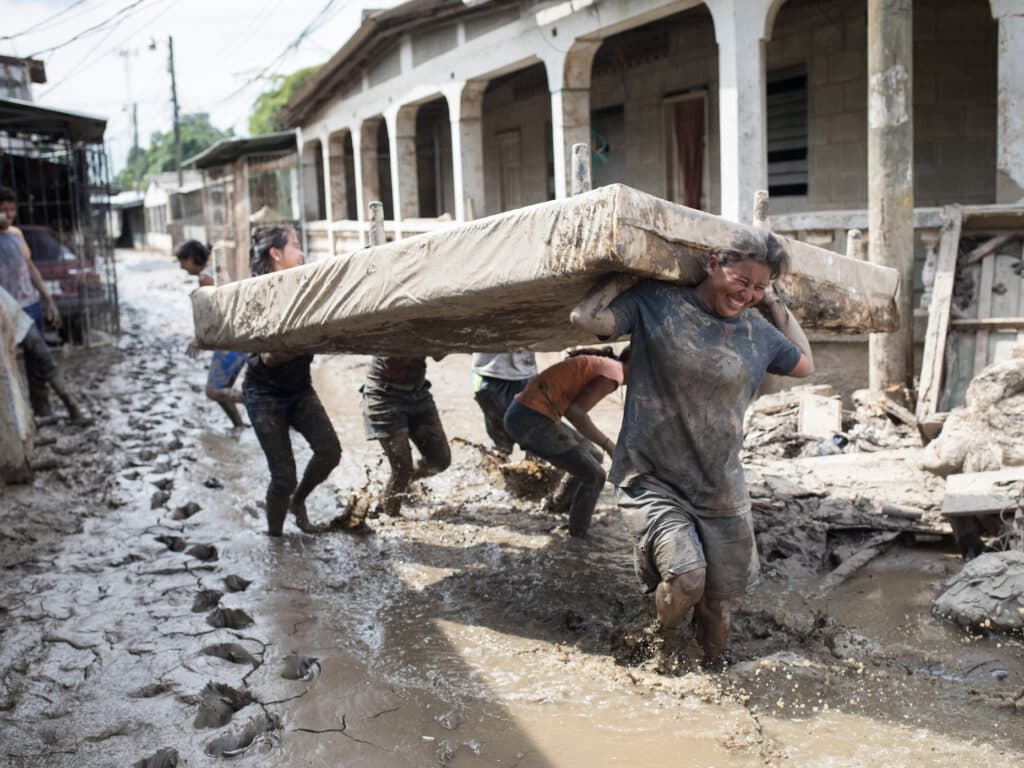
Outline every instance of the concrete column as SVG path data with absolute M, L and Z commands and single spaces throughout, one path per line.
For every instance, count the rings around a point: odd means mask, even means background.
M 447 86 L 443 91 L 449 106 L 449 116 L 451 127 L 453 182 L 456 221 L 466 221 L 484 216 L 486 211 L 485 200 L 483 124 L 482 117 L 483 95 L 487 85 L 486 81 L 466 81 Z
M 327 224 L 328 255 L 332 258 L 335 254 L 334 236 L 331 228 L 331 222 L 333 221 L 332 194 L 331 155 L 329 139 L 329 134 L 325 132 L 320 136 L 321 156 L 322 163 L 324 206 L 324 218 Z
M 869 259 L 874 263 L 895 268 L 901 277 L 897 304 L 901 319 L 901 329 L 889 334 L 872 334 L 869 341 L 869 382 L 871 388 L 880 390 L 892 386 L 912 386 L 913 365 L 911 289 L 914 247 L 913 183 L 912 50 L 912 0 L 868 0 L 868 153 Z
M 583 143 L 590 147 L 590 86 L 593 59 L 603 40 L 576 40 L 566 53 L 548 51 L 544 57 L 551 94 L 551 105 L 554 177 L 556 199 L 565 199 L 571 191 L 571 149 L 574 144 Z
M 766 94 L 764 45 L 770 4 L 760 1 L 744 3 L 740 0 L 707 0 L 713 18 L 719 61 L 719 103 L 721 216 L 730 220 L 751 223 L 755 191 L 768 188 L 766 125 Z
M 392 185 L 396 218 L 416 218 L 420 215 L 418 195 L 418 175 L 416 145 L 416 116 L 418 105 L 405 105 L 388 115 L 388 125 L 391 148 Z
M 361 194 L 357 194 L 360 219 L 366 215 L 366 205 L 369 201 L 380 200 L 381 195 L 377 164 L 378 149 L 377 130 L 378 124 L 376 119 L 371 119 L 363 122 L 353 134 L 353 143 L 356 165 L 357 189 Z
M 393 213 L 393 218 L 395 230 L 394 235 L 396 240 L 401 238 L 401 223 L 405 210 L 403 202 L 402 172 L 402 152 L 399 148 L 400 143 L 397 139 L 399 128 L 399 112 L 400 108 L 396 107 L 388 111 L 385 115 L 390 145 L 389 150 Z M 415 158 L 415 147 L 413 143 L 413 161 Z
M 348 197 L 345 175 L 346 160 L 344 146 L 345 130 L 339 130 L 329 136 L 327 141 L 329 161 L 325 168 L 325 174 L 329 169 L 332 174 L 328 177 L 328 218 L 332 221 L 347 219 Z
M 1024 5 L 1018 0 L 991 0 L 993 15 L 998 21 L 998 90 L 996 203 L 1018 203 L 1024 196 Z
M 351 133 L 353 149 L 353 160 L 354 170 L 357 219 L 361 221 L 365 219 L 366 204 L 377 197 L 368 197 L 364 190 L 364 169 L 362 140 L 364 132 L 362 128 L 357 126 Z M 364 233 L 360 233 L 360 240 L 364 245 L 368 242 Z

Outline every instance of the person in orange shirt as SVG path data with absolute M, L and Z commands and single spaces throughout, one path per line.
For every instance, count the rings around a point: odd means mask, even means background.
M 571 498 L 569 528 L 570 536 L 581 537 L 586 535 L 596 503 L 606 478 L 595 444 L 612 457 L 616 444 L 594 424 L 588 413 L 597 403 L 624 383 L 628 367 L 628 346 L 617 358 L 609 347 L 602 350 L 580 350 L 537 375 L 515 399 L 505 414 L 504 424 L 509 436 L 524 449 L 544 459 L 573 476 L 566 498 Z M 563 416 L 575 429 L 562 422 Z

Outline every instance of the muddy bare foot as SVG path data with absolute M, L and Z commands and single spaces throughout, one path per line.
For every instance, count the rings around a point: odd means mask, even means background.
M 312 534 L 318 534 L 324 532 L 324 527 L 315 524 L 310 520 L 304 503 L 292 501 L 289 505 L 289 513 L 294 516 L 296 525 L 302 532 Z

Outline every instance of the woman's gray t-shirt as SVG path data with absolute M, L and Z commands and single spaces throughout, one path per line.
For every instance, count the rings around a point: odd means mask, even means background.
M 616 321 L 616 335 L 631 334 L 625 411 L 609 481 L 624 488 L 648 477 L 653 484 L 671 487 L 692 512 L 703 516 L 729 516 L 745 513 L 750 507 L 740 458 L 744 414 L 765 373 L 789 374 L 801 359 L 800 350 L 756 310 L 748 309 L 733 318 L 721 318 L 710 311 L 696 296 L 693 288 L 647 279 L 614 300 L 610 306 Z

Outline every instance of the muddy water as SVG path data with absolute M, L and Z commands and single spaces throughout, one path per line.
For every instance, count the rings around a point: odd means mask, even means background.
M 562 520 L 509 497 L 478 444 L 485 440 L 464 355 L 430 364 L 430 380 L 454 449 L 451 470 L 420 485 L 403 518 L 380 518 L 372 536 L 304 536 L 289 525 L 280 542 L 265 538 L 260 505 L 267 472 L 251 429 L 235 434 L 201 392 L 205 369 L 183 357 L 188 331 L 185 277 L 153 256 L 122 255 L 122 292 L 129 307 L 122 346 L 69 360 L 101 421 L 84 435 L 59 425 L 43 429 L 64 463 L 28 488 L 4 488 L 2 506 L 0 765 L 126 765 L 172 748 L 187 765 L 505 766 L 684 765 L 1023 765 L 1024 738 L 1014 701 L 1024 687 L 1019 644 L 997 637 L 971 639 L 929 616 L 934 589 L 960 562 L 940 550 L 897 550 L 873 563 L 824 601 L 806 601 L 816 584 L 765 584 L 737 616 L 733 667 L 719 677 L 692 670 L 693 642 L 669 654 L 650 632 L 654 617 L 648 600 L 637 594 L 623 529 L 606 494 L 587 542 L 569 540 Z M 357 397 L 366 359 L 321 360 L 314 377 L 345 449 L 342 465 L 309 502 L 311 516 L 326 520 L 353 489 L 379 490 L 386 476 L 378 447 L 364 440 Z M 612 432 L 622 407 L 605 402 L 596 418 Z

